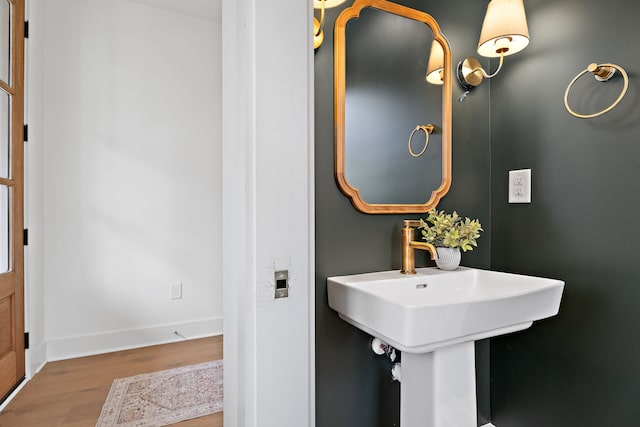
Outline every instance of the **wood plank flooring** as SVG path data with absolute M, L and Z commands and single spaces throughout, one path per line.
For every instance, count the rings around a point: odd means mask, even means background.
M 0 414 L 0 427 L 94 427 L 111 386 L 113 379 L 221 359 L 223 358 L 223 338 L 219 336 L 137 349 L 48 363 L 39 373 L 34 376 Z M 217 413 L 212 415 L 175 424 L 176 427 L 223 427 L 223 413 Z

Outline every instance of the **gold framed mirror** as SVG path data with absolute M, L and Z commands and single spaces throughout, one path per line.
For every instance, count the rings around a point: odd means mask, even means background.
M 424 213 L 435 207 L 448 191 L 451 184 L 452 73 L 450 48 L 435 19 L 429 14 L 384 0 L 355 0 L 354 4 L 341 13 L 335 23 L 334 60 L 335 177 L 339 188 L 359 211 L 372 214 Z M 442 85 L 433 85 L 426 82 L 425 75 L 432 45 L 442 47 L 443 64 Z

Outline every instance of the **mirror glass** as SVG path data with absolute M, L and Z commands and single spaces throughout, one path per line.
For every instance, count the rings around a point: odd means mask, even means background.
M 345 9 L 336 22 L 336 178 L 341 189 L 359 210 L 370 213 L 426 212 L 444 196 L 450 184 L 450 119 L 451 79 L 445 77 L 445 85 L 434 85 L 426 82 L 425 77 L 432 44 L 434 37 L 443 47 L 446 68 L 450 68 L 450 50 L 435 21 L 428 14 L 388 2 L 371 0 L 357 0 L 351 8 Z M 423 130 L 414 131 L 417 126 L 434 125 L 427 148 L 421 156 L 416 156 L 425 147 L 427 134 Z M 409 149 L 409 140 L 412 134 L 411 143 L 412 156 Z M 444 76 L 451 75 L 445 69 Z

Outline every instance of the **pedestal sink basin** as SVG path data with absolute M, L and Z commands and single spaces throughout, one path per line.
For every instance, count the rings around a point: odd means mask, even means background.
M 535 321 L 558 314 L 564 283 L 558 280 L 460 267 L 454 271 L 445 271 L 432 268 L 417 269 L 417 275 L 402 275 L 397 270 L 327 278 L 329 304 L 343 320 L 402 351 L 401 416 L 401 427 L 476 427 L 475 370 L 474 341 L 528 328 Z

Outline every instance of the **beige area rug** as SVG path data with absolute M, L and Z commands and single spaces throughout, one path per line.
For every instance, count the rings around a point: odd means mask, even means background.
M 119 379 L 115 379 L 105 402 L 96 427 L 160 427 L 222 411 L 223 407 L 223 364 L 221 360 Z

